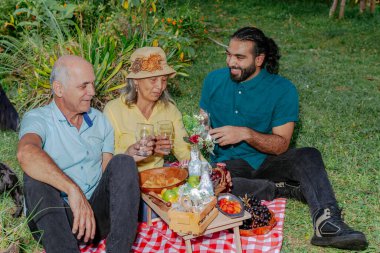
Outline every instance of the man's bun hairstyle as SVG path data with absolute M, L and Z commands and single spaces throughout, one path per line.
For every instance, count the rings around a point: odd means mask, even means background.
M 266 37 L 264 33 L 260 29 L 253 27 L 245 27 L 238 30 L 232 35 L 230 39 L 235 39 L 243 41 L 251 41 L 255 43 L 253 49 L 254 47 L 254 53 L 253 51 L 254 56 L 261 55 L 259 54 L 264 54 L 265 56 L 263 67 L 270 73 L 273 74 L 277 74 L 279 70 L 279 60 L 281 56 L 278 47 L 272 38 Z

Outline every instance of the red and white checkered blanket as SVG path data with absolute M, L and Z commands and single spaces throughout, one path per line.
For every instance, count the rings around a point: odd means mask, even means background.
M 140 223 L 138 229 L 138 234 L 134 244 L 132 250 L 137 253 L 164 252 L 186 252 L 185 241 L 174 232 L 170 230 L 165 222 L 158 220 L 153 222 L 153 226 L 149 226 L 145 223 Z M 286 199 L 275 199 L 274 201 L 268 202 L 264 202 L 275 214 L 277 225 L 268 234 L 250 237 L 241 237 L 242 246 L 243 252 L 251 253 L 268 252 L 280 252 L 283 238 L 283 226 L 285 214 Z M 232 231 L 225 230 L 193 239 L 191 241 L 194 253 L 236 252 Z M 106 253 L 105 248 L 105 241 L 103 240 L 97 247 L 87 246 L 81 246 L 81 253 Z

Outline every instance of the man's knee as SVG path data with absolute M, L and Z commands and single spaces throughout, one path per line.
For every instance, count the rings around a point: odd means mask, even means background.
M 320 151 L 316 148 L 312 147 L 303 147 L 298 149 L 300 154 L 312 156 L 321 156 L 321 155 Z
M 138 178 L 139 180 L 138 170 L 135 162 L 133 158 L 130 156 L 123 154 L 118 154 L 113 157 L 110 161 L 108 165 L 107 170 L 110 169 L 114 179 L 112 180 L 119 179 L 125 183 L 128 183 L 128 181 L 137 182 L 137 186 L 138 184 Z
M 313 147 L 303 147 L 305 148 L 301 148 L 297 149 L 297 157 L 310 161 L 320 161 L 322 160 L 322 156 L 319 150 Z
M 126 163 L 135 163 L 133 157 L 130 156 L 125 154 L 117 154 L 112 157 L 111 161 L 114 160 L 117 162 Z
M 26 214 L 38 213 L 40 215 L 48 213 L 50 209 L 49 207 L 53 207 L 62 206 L 63 204 L 59 191 L 53 187 L 49 185 L 34 179 L 24 174 L 24 191 Z
M 308 174 L 312 175 L 313 173 L 314 172 L 318 174 L 319 174 L 324 171 L 325 171 L 325 169 L 321 153 L 318 149 L 310 147 L 304 147 L 306 148 L 302 148 L 298 149 L 296 155 L 295 153 L 296 160 L 296 164 L 296 168 L 303 171 Z
M 34 179 L 25 174 L 24 175 L 23 179 L 24 185 L 24 189 L 23 187 L 25 198 L 31 198 L 33 199 L 37 197 L 38 198 L 49 196 L 59 197 L 59 191 L 53 187 L 47 184 L 40 181 Z

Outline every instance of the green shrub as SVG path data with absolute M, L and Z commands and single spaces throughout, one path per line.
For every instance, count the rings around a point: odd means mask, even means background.
M 23 34 L 30 34 L 36 32 L 40 34 L 49 34 L 50 30 L 49 28 L 62 29 L 63 34 L 67 34 L 69 29 L 75 25 L 73 21 L 74 11 L 77 7 L 75 4 L 67 4 L 62 1 L 50 0 L 23 0 L 19 1 L 7 0 L 7 7 L 2 7 L 8 14 L 0 16 L 0 21 L 4 22 L 1 32 L 3 34 L 10 35 L 14 37 L 19 37 Z
M 199 18 L 198 9 L 189 10 L 181 9 L 176 10 L 178 6 L 170 6 L 167 1 L 149 0 L 141 1 L 137 0 L 113 1 L 106 2 L 96 1 L 79 1 L 77 5 L 69 4 L 54 0 L 23 0 L 14 5 L 13 18 L 13 33 L 3 31 L 0 35 L 0 82 L 11 95 L 11 99 L 16 105 L 19 112 L 23 112 L 44 104 L 51 99 L 51 93 L 49 79 L 52 67 L 56 59 L 61 55 L 70 54 L 80 55 L 93 64 L 96 77 L 96 97 L 93 102 L 93 106 L 102 110 L 105 103 L 114 97 L 125 84 L 125 78 L 129 64 L 130 53 L 136 48 L 146 46 L 160 46 L 166 51 L 169 64 L 177 70 L 179 76 L 188 76 L 186 69 L 195 57 L 195 47 L 198 41 L 203 38 L 205 26 Z

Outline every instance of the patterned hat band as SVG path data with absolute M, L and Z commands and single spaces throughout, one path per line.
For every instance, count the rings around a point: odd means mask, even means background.
M 166 61 L 166 56 L 164 52 L 161 48 L 157 47 L 145 47 L 137 49 L 132 55 L 131 58 L 131 65 L 129 69 L 129 73 L 127 77 L 128 78 L 138 79 L 164 75 L 169 75 L 169 77 L 175 77 L 176 71 L 169 66 Z
M 151 72 L 163 69 L 161 65 L 162 57 L 158 54 L 152 54 L 147 58 L 136 58 L 129 69 L 131 71 L 134 73 L 137 73 L 141 71 L 146 71 Z

